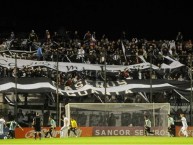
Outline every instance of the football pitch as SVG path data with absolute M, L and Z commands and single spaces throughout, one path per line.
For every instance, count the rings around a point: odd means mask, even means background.
M 13 144 L 14 145 L 26 145 L 35 144 L 39 145 L 43 144 L 48 145 L 58 145 L 56 144 L 65 145 L 85 145 L 87 144 L 100 145 L 98 144 L 103 145 L 111 144 L 129 145 L 133 144 L 134 145 L 140 145 L 145 144 L 143 145 L 154 144 L 160 144 L 169 145 L 174 144 L 172 145 L 183 144 L 191 144 L 193 145 L 193 138 L 191 137 L 167 137 L 145 136 L 119 136 L 121 137 L 115 136 L 109 136 L 107 137 L 80 137 L 76 138 L 72 137 L 68 138 L 42 138 L 41 140 L 37 139 L 37 140 L 30 138 L 32 139 L 1 139 L 0 142 L 1 145 Z

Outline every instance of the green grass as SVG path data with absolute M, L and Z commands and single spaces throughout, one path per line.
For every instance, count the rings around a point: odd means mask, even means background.
M 150 137 L 152 136 L 144 137 L 146 136 L 136 137 L 122 136 L 118 137 L 116 136 L 112 137 L 107 136 L 109 137 L 83 137 L 73 138 L 75 137 L 67 138 L 61 138 L 63 139 L 57 138 L 43 138 L 42 140 L 36 139 L 38 140 L 30 139 L 6 139 L 8 140 L 1 139 L 0 141 L 0 145 L 13 144 L 26 144 L 24 145 L 33 144 L 47 144 L 45 145 L 52 144 L 56 145 L 59 144 L 101 144 L 174 144 L 193 144 L 193 138 L 191 137 L 185 138 L 187 137 Z

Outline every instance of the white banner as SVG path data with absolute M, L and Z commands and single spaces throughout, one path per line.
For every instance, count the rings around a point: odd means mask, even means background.
M 76 63 L 60 62 L 58 63 L 59 67 L 59 71 L 63 72 L 67 72 L 77 70 L 77 71 L 88 70 L 101 70 L 102 66 L 103 67 L 105 66 L 101 64 L 90 64 Z M 45 61 L 35 61 L 29 60 L 17 59 L 17 66 L 18 68 L 22 68 L 25 66 L 31 67 L 38 66 L 42 66 L 54 69 L 56 69 L 57 62 Z M 125 69 L 146 69 L 150 68 L 150 63 L 141 63 L 139 64 L 126 66 L 122 65 L 107 65 L 106 68 L 109 71 L 117 71 L 121 70 L 122 71 Z M 7 58 L 0 56 L 0 66 L 1 66 L 9 68 L 14 68 L 15 66 L 15 59 L 9 58 Z M 154 65 L 152 65 L 153 69 L 158 69 L 158 67 Z
M 87 70 L 98 70 L 98 71 L 102 70 L 102 66 L 103 67 L 103 71 L 105 66 L 101 64 L 91 64 L 64 62 L 59 62 L 58 65 L 59 71 L 64 72 L 68 72 L 76 70 L 78 71 Z M 17 66 L 18 68 L 22 68 L 25 66 L 31 67 L 38 66 L 42 66 L 47 67 L 52 69 L 56 69 L 57 65 L 57 63 L 56 62 L 48 61 L 37 61 L 29 60 L 17 59 Z M 138 64 L 125 66 L 123 65 L 107 65 L 106 67 L 107 71 L 122 71 L 126 69 L 146 69 L 150 68 L 150 63 L 146 62 Z M 164 63 L 162 63 L 161 68 L 158 67 L 152 64 L 152 68 L 155 70 L 160 69 L 173 69 L 184 66 L 185 65 L 180 63 L 180 62 L 173 59 L 168 56 L 164 56 L 164 58 L 170 60 L 171 62 L 172 63 L 168 65 Z M 15 59 L 11 58 L 8 58 L 0 56 L 0 66 L 6 67 L 9 68 L 14 68 L 15 66 Z

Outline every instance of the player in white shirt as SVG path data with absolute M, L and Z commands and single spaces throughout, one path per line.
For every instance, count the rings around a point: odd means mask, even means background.
M 155 135 L 155 132 L 150 131 L 151 129 L 151 123 L 150 119 L 146 116 L 144 116 L 145 122 L 144 127 L 145 131 L 144 132 L 146 137 L 148 134 L 152 134 Z
M 5 133 L 2 131 L 4 130 L 4 126 L 6 126 L 6 122 L 3 116 L 0 118 L 0 135 Z
M 4 124 L 5 126 L 5 122 L 6 122 L 3 116 L 2 118 L 1 116 L 0 121 L 0 122 Z
M 62 115 L 63 126 L 60 130 L 60 138 L 63 138 L 68 136 L 68 131 L 69 123 L 69 119 L 64 115 Z
M 184 136 L 188 137 L 188 133 L 187 130 L 188 126 L 186 118 L 185 119 L 184 114 L 180 114 L 182 125 L 182 127 L 180 131 L 184 134 Z

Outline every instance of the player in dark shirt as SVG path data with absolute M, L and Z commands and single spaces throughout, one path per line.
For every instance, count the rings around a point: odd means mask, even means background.
M 39 117 L 39 113 L 36 113 L 36 116 L 34 117 L 32 125 L 34 126 L 35 132 L 35 140 L 37 138 L 37 134 L 39 134 L 39 139 L 41 139 L 41 132 L 42 120 L 40 116 Z

